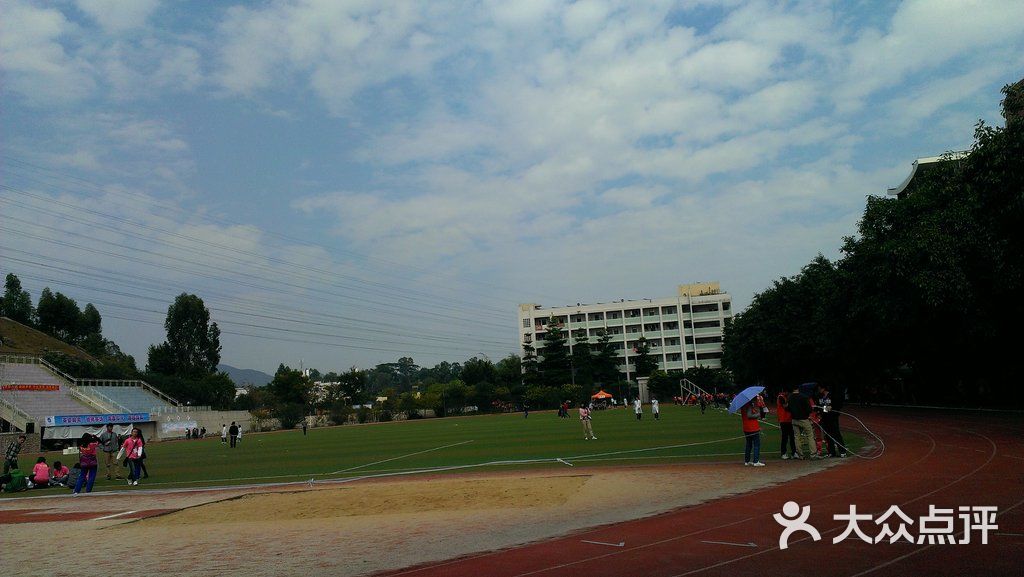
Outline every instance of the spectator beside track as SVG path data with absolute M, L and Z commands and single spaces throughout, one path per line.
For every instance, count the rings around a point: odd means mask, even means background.
M 819 404 L 821 408 L 821 414 L 820 419 L 826 442 L 828 455 L 832 457 L 846 457 L 845 443 L 843 439 L 838 420 L 839 416 L 836 412 L 842 405 L 842 401 L 838 399 L 833 399 L 827 386 L 819 385 Z
M 137 428 L 133 428 L 130 435 L 124 442 L 122 446 L 125 452 L 129 468 L 128 485 L 137 487 L 140 475 L 140 465 L 143 453 L 144 442 L 140 438 L 141 431 Z
M 63 465 L 61 461 L 55 461 L 49 472 L 49 480 L 51 485 L 65 486 L 67 485 L 70 473 L 69 469 Z
M 101 433 L 99 437 L 99 443 L 105 456 L 106 466 L 106 480 L 112 480 L 116 474 L 117 480 L 122 478 L 116 467 L 117 463 L 116 455 L 121 445 L 120 440 L 117 434 L 113 429 L 113 424 L 106 424 L 106 430 Z
M 787 409 L 790 413 L 792 425 L 795 433 L 797 453 L 793 456 L 798 459 L 807 458 L 817 458 L 817 454 L 813 450 L 812 440 L 813 436 L 812 425 L 810 420 L 811 410 L 811 400 L 801 393 L 795 385 L 788 397 Z
M 741 408 L 742 428 L 745 437 L 744 466 L 751 466 L 762 467 L 766 465 L 760 461 L 760 420 L 763 416 L 763 404 L 759 396 L 747 403 Z
M 30 488 L 45 488 L 49 486 L 49 467 L 44 456 L 39 456 L 30 477 Z
M 17 441 L 10 444 L 7 448 L 5 452 L 3 472 L 4 475 L 8 474 L 11 470 L 20 468 L 19 467 L 17 458 L 26 440 L 26 435 L 19 435 Z
M 75 483 L 73 494 L 78 495 L 81 491 L 84 485 L 87 493 L 91 493 L 97 473 L 98 466 L 97 451 L 100 444 L 97 437 L 88 433 L 84 433 L 78 443 L 80 455 L 80 462 L 79 464 L 81 471 Z
M 788 409 L 788 396 L 786 392 L 782 390 L 777 397 L 776 407 L 777 417 L 781 434 L 781 458 L 785 460 L 792 457 L 796 458 L 797 452 L 795 442 L 794 429 L 792 421 L 792 415 Z M 789 449 L 787 454 L 787 444 Z

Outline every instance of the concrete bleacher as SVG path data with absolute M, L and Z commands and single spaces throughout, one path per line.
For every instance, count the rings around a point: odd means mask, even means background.
M 160 412 L 172 409 L 173 405 L 142 386 L 122 385 L 117 386 L 95 385 L 79 386 L 79 390 L 86 395 L 97 394 L 112 400 L 132 412 Z
M 3 363 L 2 377 L 5 383 L 31 384 L 63 384 L 64 380 L 59 377 L 41 365 L 29 363 Z
M 97 408 L 80 401 L 73 396 L 70 388 L 62 384 L 30 382 L 24 384 L 55 384 L 59 389 L 55 391 L 21 390 L 4 390 L 0 392 L 4 399 L 11 403 L 29 415 L 41 421 L 44 417 L 54 415 L 69 415 L 92 414 L 97 412 Z

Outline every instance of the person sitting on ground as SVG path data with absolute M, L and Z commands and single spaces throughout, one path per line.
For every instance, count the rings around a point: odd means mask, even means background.
M 68 489 L 74 490 L 74 488 L 77 484 L 79 478 L 82 472 L 80 463 L 76 462 L 69 471 L 67 478 L 64 484 Z
M 68 481 L 70 470 L 60 462 L 62 461 L 55 461 L 49 472 L 49 480 L 52 485 L 62 486 L 66 486 Z
M 33 469 L 30 479 L 32 485 L 31 488 L 46 488 L 49 484 L 49 469 L 44 456 L 40 456 L 37 460 L 37 462 Z

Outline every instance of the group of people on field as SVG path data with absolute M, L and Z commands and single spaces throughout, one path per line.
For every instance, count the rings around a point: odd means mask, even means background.
M 127 467 L 127 482 L 129 486 L 138 486 L 140 478 L 149 478 L 146 462 L 145 440 L 141 429 L 134 426 L 126 437 L 119 436 L 111 424 L 107 424 L 104 431 L 97 435 L 86 432 L 77 440 L 78 461 L 70 467 L 56 460 L 50 468 L 44 456 L 39 456 L 30 474 L 26 475 L 18 467 L 17 458 L 27 438 L 23 435 L 5 451 L 4 475 L 0 480 L 0 489 L 11 491 L 59 486 L 71 488 L 74 495 L 91 492 L 100 466 L 100 454 L 104 456 L 107 480 L 124 479 L 120 472 L 121 467 Z

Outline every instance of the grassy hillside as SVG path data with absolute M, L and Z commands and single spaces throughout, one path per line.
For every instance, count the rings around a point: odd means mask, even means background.
M 48 352 L 60 352 L 69 356 L 85 360 L 94 360 L 90 355 L 81 349 L 46 334 L 5 317 L 0 317 L 0 354 L 18 354 L 42 356 Z

